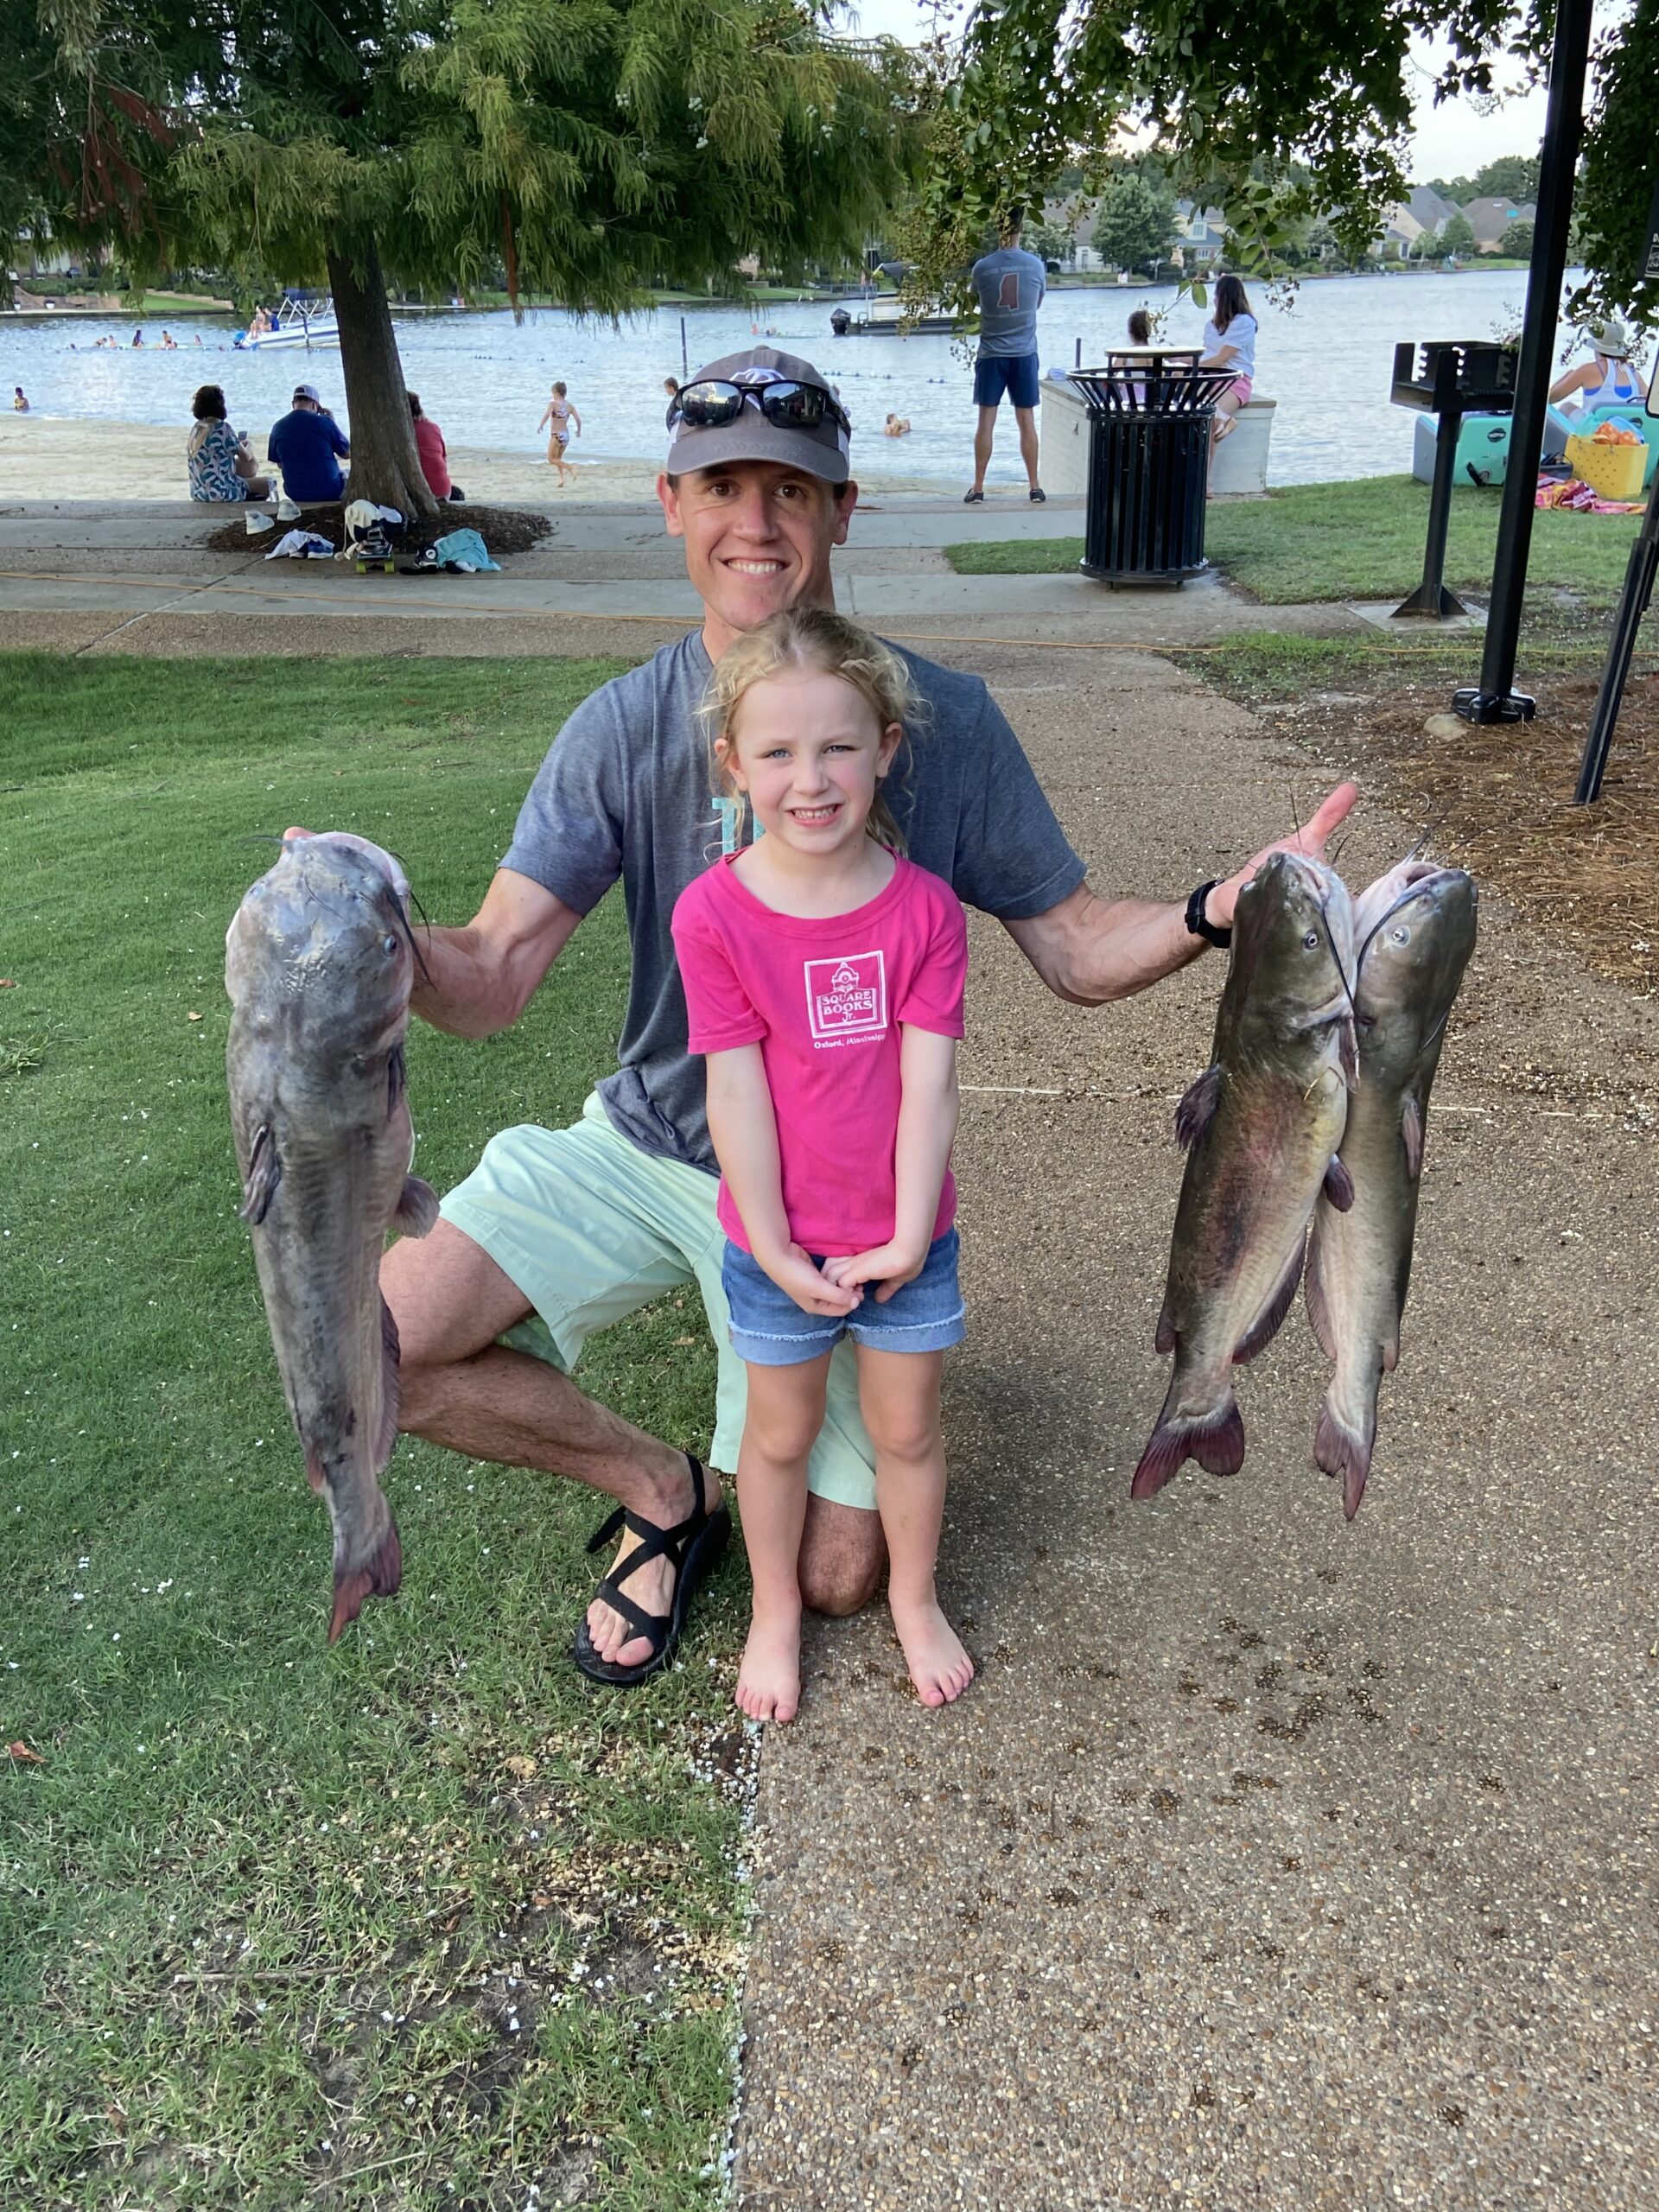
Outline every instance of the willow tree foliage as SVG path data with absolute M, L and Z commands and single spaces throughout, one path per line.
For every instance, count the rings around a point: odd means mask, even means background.
M 853 256 L 915 166 L 918 92 L 899 48 L 834 37 L 835 10 L 809 0 L 194 0 L 190 8 L 142 0 L 13 0 L 57 63 L 71 95 L 48 110 L 24 167 L 41 217 L 60 236 L 118 238 L 129 262 L 264 266 L 291 283 L 327 284 L 335 297 L 353 442 L 351 492 L 416 512 L 434 508 L 418 469 L 387 300 L 387 283 L 474 286 L 503 267 L 514 302 L 534 298 L 613 316 L 645 305 L 656 284 L 728 283 L 748 255 L 792 273 L 811 260 Z M 79 134 L 75 98 L 88 89 L 124 119 L 118 136 L 132 175 L 105 191 Z
M 914 289 L 953 295 L 979 240 L 1011 204 L 1038 204 L 1068 163 L 1098 191 L 1126 141 L 1156 143 L 1175 190 L 1227 207 L 1233 256 L 1241 266 L 1269 270 L 1317 216 L 1350 262 L 1360 262 L 1408 188 L 1405 168 L 1416 73 L 1413 44 L 1437 40 L 1450 52 L 1435 88 L 1440 98 L 1491 96 L 1498 77 L 1542 73 L 1554 21 L 1552 0 L 1341 0 L 1325 7 L 1263 8 L 1254 0 L 976 0 L 960 41 L 932 59 L 938 106 L 926 177 L 905 249 Z M 1633 0 L 1601 38 L 1578 200 L 1578 236 L 1590 275 L 1574 308 L 1625 312 L 1659 323 L 1659 284 L 1637 269 L 1659 177 L 1659 0 Z M 1516 176 L 1535 180 L 1535 163 L 1516 162 Z

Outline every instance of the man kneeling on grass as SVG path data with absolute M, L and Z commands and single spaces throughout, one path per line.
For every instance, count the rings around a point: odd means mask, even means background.
M 721 1480 L 735 1468 L 744 1417 L 744 1367 L 729 1344 L 715 1159 L 669 923 L 680 893 L 741 839 L 735 802 L 715 800 L 699 712 L 714 665 L 735 639 L 791 607 L 832 607 L 830 549 L 845 541 L 855 502 L 847 418 L 812 364 L 761 346 L 714 363 L 675 393 L 668 409 L 668 470 L 658 484 L 669 534 L 680 538 L 704 612 L 702 627 L 592 695 L 571 716 L 536 776 L 503 862 L 469 925 L 431 931 L 414 1008 L 442 1030 L 481 1038 L 517 1021 L 571 935 L 620 876 L 626 890 L 633 971 L 619 1061 L 570 1128 L 513 1128 L 491 1141 L 476 1171 L 448 1195 L 433 1234 L 390 1249 L 382 1282 L 401 1336 L 403 1428 L 467 1455 L 576 1478 L 618 1502 L 593 1544 L 620 1543 L 574 1639 L 577 1666 L 607 1684 L 637 1683 L 672 1658 L 695 1586 L 717 1558 L 730 1529 Z M 1047 987 L 1074 1003 L 1120 999 L 1171 974 L 1224 934 L 1245 870 L 1179 905 L 1097 898 L 983 682 L 903 653 L 925 712 L 884 789 L 912 859 L 1006 925 Z M 719 1378 L 710 1468 L 584 1395 L 570 1378 L 588 1336 L 677 1287 L 696 1282 L 718 1347 Z M 825 1421 L 812 1452 L 798 1580 L 808 1606 L 844 1615 L 871 1599 L 885 1566 L 870 1442 L 860 1417 L 852 1347 L 843 1342 L 830 1366 Z M 1354 796 L 1344 787 L 1298 836 L 1300 850 L 1317 853 Z

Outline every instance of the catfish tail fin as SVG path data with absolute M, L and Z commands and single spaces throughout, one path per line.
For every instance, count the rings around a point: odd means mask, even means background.
M 1235 1474 L 1243 1465 L 1245 1451 L 1245 1433 L 1237 1401 L 1230 1389 L 1220 1407 L 1199 1418 L 1171 1416 L 1168 1402 L 1141 1457 L 1131 1485 L 1131 1497 L 1140 1501 L 1154 1496 L 1189 1458 L 1196 1460 L 1205 1471 L 1217 1476 Z

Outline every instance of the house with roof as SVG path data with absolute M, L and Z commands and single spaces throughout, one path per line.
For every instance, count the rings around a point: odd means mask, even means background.
M 1190 200 L 1176 200 L 1176 236 L 1171 258 L 1178 258 L 1184 270 L 1202 271 L 1224 256 L 1227 245 L 1227 222 L 1224 209 L 1214 207 L 1199 207 Z
M 1514 221 L 1535 222 L 1536 210 L 1535 202 L 1520 206 L 1507 199 L 1484 196 L 1469 203 L 1462 211 L 1475 234 L 1478 250 L 1484 254 L 1497 253 L 1503 234 Z
M 1103 265 L 1092 244 L 1092 234 L 1097 214 L 1097 201 L 1066 198 L 1045 200 L 1040 219 L 1044 226 L 1065 232 L 1069 242 L 1065 253 L 1059 258 L 1067 270 L 1082 272 L 1100 270 Z
M 1455 205 L 1426 186 L 1413 187 L 1406 200 L 1393 205 L 1372 249 L 1382 258 L 1425 257 L 1433 249 L 1433 240 L 1447 219 L 1457 212 Z

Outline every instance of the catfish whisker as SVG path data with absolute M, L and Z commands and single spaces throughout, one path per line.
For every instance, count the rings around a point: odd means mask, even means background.
M 416 938 L 402 901 L 394 898 L 391 903 L 397 927 L 410 950 L 423 981 L 429 985 L 433 979 Z M 429 933 L 429 922 L 427 925 Z

